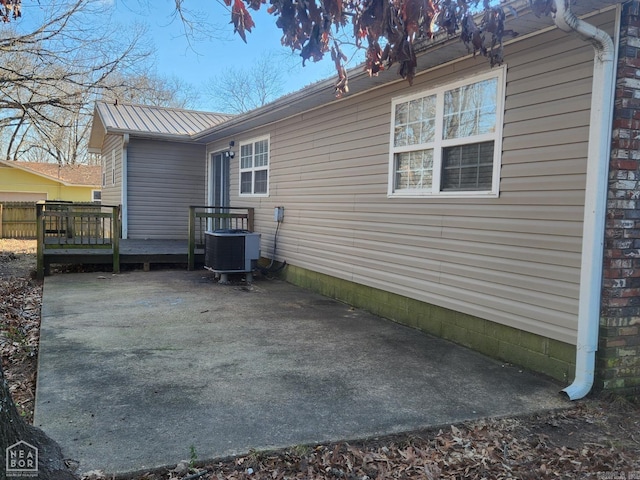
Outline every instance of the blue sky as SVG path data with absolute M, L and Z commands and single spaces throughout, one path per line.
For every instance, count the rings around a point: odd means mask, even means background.
M 274 59 L 274 68 L 280 68 L 284 73 L 283 94 L 298 90 L 309 84 L 336 75 L 333 64 L 328 53 L 320 63 L 308 62 L 302 68 L 302 60 L 298 52 L 292 54 L 290 49 L 280 44 L 281 32 L 275 25 L 275 18 L 266 12 L 266 5 L 258 12 L 250 11 L 256 24 L 252 32 L 247 34 L 247 44 L 238 35 L 233 33 L 229 11 L 223 3 L 215 0 L 186 0 L 185 7 L 192 16 L 208 23 L 211 39 L 198 34 L 187 39 L 184 34 L 184 26 L 180 20 L 173 17 L 175 0 L 113 0 L 118 13 L 119 21 L 136 21 L 147 25 L 150 40 L 156 48 L 156 64 L 158 74 L 166 76 L 176 76 L 198 88 L 210 78 L 220 74 L 226 68 L 248 69 L 259 59 L 268 55 Z M 207 109 L 207 105 L 202 105 L 202 109 Z
M 233 26 L 230 22 L 230 9 L 224 5 L 223 0 L 184 0 L 184 7 L 188 16 L 197 20 L 198 26 L 205 27 L 207 35 L 197 33 L 186 37 L 184 24 L 175 15 L 175 0 L 92 0 L 97 6 L 103 6 L 112 11 L 113 15 L 89 16 L 98 29 L 104 22 L 125 29 L 137 23 L 145 26 L 147 31 L 145 40 L 155 51 L 155 66 L 157 74 L 164 77 L 177 77 L 203 92 L 205 83 L 230 67 L 246 72 L 260 59 L 266 56 L 274 60 L 274 67 L 283 71 L 282 95 L 298 90 L 311 83 L 335 76 L 335 69 L 328 53 L 322 61 L 315 63 L 309 60 L 303 68 L 300 54 L 280 44 L 281 32 L 275 25 L 275 18 L 267 13 L 265 4 L 259 12 L 250 10 L 256 25 L 251 33 L 247 32 L 247 44 L 243 42 L 239 35 L 233 33 Z M 18 30 L 28 30 L 39 24 L 44 11 L 70 0 L 25 0 L 23 4 L 23 18 L 14 24 Z M 204 110 L 215 110 L 206 99 L 206 95 L 202 95 L 202 102 L 194 108 Z M 348 68 L 358 65 L 359 61 L 354 61 Z

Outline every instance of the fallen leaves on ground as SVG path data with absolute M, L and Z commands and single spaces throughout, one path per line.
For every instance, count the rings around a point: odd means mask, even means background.
M 37 360 L 42 292 L 42 284 L 31 278 L 35 265 L 35 240 L 0 239 L 0 355 L 3 369 L 10 386 L 10 390 L 19 412 L 27 421 L 32 422 L 35 396 Z
M 461 425 L 358 442 L 344 442 L 314 446 L 300 446 L 281 451 L 267 452 L 256 452 L 184 471 L 184 462 L 180 468 L 134 477 L 141 480 L 190 479 L 200 478 L 209 480 L 236 479 L 241 480 L 262 479 L 266 480 L 303 479 L 327 480 L 418 479 L 424 480 L 449 479 L 580 479 L 617 478 L 628 479 L 640 477 L 640 445 L 633 435 L 615 435 L 606 427 L 612 419 L 601 407 L 595 407 L 593 403 L 584 403 L 570 409 L 523 418 L 512 418 L 471 422 Z M 630 404 L 619 406 L 614 416 L 619 420 L 629 417 L 637 419 L 638 407 Z M 586 426 L 586 432 L 579 432 L 580 426 Z M 576 436 L 568 442 L 564 442 L 567 436 Z M 598 428 L 593 428 L 594 423 L 602 423 Z M 637 435 L 638 422 L 634 427 Z
M 541 479 L 640 479 L 640 404 L 617 399 L 594 399 L 577 402 L 568 409 L 525 417 L 493 419 L 353 442 L 341 442 L 322 445 L 298 446 L 283 450 L 263 452 L 253 451 L 246 455 L 211 462 L 183 461 L 179 465 L 128 477 L 133 480 L 285 480 L 305 479 L 328 480 L 419 479 L 423 480 L 448 479 Z M 0 352 L 13 397 L 25 417 L 32 420 L 38 346 L 42 285 L 29 277 L 35 265 L 35 258 L 29 244 L 24 245 L 18 241 L 12 244 L 13 251 L 7 251 L 6 243 L 0 242 Z M 111 479 L 114 477 L 94 470 L 83 477 L 89 480 Z M 24 263 L 25 255 L 30 255 L 29 261 Z M 15 262 L 22 262 L 18 269 Z

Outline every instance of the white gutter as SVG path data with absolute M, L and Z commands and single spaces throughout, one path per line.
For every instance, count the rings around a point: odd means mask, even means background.
M 614 43 L 607 33 L 586 22 L 579 19 L 569 10 L 569 0 L 555 0 L 557 10 L 553 20 L 559 28 L 566 32 L 575 31 L 592 44 L 595 51 L 587 164 L 580 285 L 575 379 L 572 384 L 563 390 L 571 400 L 579 399 L 587 395 L 593 386 L 595 366 L 595 353 L 597 349 L 601 301 L 604 231 L 607 202 L 608 169 L 610 154 L 612 120 L 614 99 L 615 49 Z
M 128 158 L 128 154 L 127 154 L 130 137 L 128 133 L 123 135 L 123 141 L 121 169 L 121 217 L 122 239 L 128 239 L 128 200 L 127 202 L 128 194 L 128 177 L 127 172 Z

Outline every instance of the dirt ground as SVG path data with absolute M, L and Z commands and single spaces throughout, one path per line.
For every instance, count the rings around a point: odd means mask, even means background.
M 202 461 L 196 452 L 179 464 L 151 472 L 143 472 L 125 477 L 132 480 L 207 479 L 428 479 L 603 479 L 640 480 L 640 401 L 592 395 L 589 399 L 575 402 L 569 409 L 530 416 L 484 420 L 380 438 L 323 445 L 298 445 L 286 450 L 270 452 L 251 452 L 247 455 L 215 461 Z M 0 350 L 3 368 L 8 378 L 14 400 L 25 419 L 32 421 L 35 390 L 42 284 L 34 279 L 35 265 L 35 242 L 0 239 Z M 113 477 L 93 472 L 84 478 L 95 480 Z
M 35 274 L 36 266 L 35 262 L 36 246 L 35 240 L 21 240 L 0 238 L 0 279 L 5 280 L 12 277 L 17 278 L 30 278 Z

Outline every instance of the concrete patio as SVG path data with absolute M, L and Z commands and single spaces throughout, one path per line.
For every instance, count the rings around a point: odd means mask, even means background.
M 276 280 L 260 279 L 250 286 L 217 284 L 209 271 L 164 270 L 147 272 L 63 274 L 45 278 L 35 422 L 62 445 L 65 455 L 80 462 L 80 473 L 95 469 L 114 474 L 173 464 L 189 457 L 193 448 L 200 459 L 211 459 L 250 451 L 389 434 L 485 417 L 524 414 L 567 406 L 558 384 L 452 344 Z

